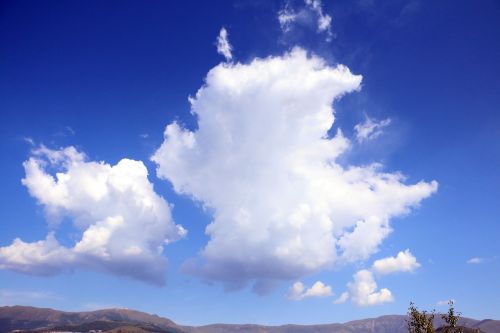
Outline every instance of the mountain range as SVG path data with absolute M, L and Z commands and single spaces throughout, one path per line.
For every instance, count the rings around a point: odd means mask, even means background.
M 250 324 L 216 324 L 200 326 L 186 326 L 180 325 L 168 319 L 138 311 L 126 309 L 108 309 L 85 312 L 67 312 L 50 309 L 24 306 L 6 306 L 0 308 L 0 333 L 6 333 L 17 330 L 33 333 L 38 333 L 50 331 L 69 332 L 85 332 L 102 330 L 111 333 L 407 333 L 406 315 L 390 315 L 341 323 L 314 325 L 293 325 L 269 326 Z M 470 332 L 480 331 L 486 333 L 500 333 L 500 320 L 478 320 L 467 318 L 461 318 L 460 325 L 471 328 Z M 438 318 L 435 323 L 435 328 L 440 326 L 444 323 Z

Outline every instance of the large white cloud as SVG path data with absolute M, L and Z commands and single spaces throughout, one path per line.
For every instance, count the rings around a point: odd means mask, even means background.
M 123 275 L 159 284 L 164 283 L 166 260 L 162 254 L 164 245 L 183 236 L 186 232 L 181 226 L 175 225 L 172 219 L 169 204 L 155 192 L 147 177 L 149 173 L 142 162 L 127 159 L 123 159 L 113 166 L 103 162 L 88 161 L 84 154 L 71 147 L 58 150 L 52 150 L 42 146 L 32 151 L 32 155 L 24 164 L 26 175 L 22 182 L 28 188 L 29 192 L 45 209 L 52 229 L 57 228 L 58 221 L 65 216 L 70 218 L 81 237 L 72 247 L 66 247 L 60 244 L 55 237 L 54 231 L 50 231 L 45 240 L 29 243 L 16 239 L 10 246 L 0 247 L 0 268 L 13 270 L 25 273 L 44 275 L 54 274 L 63 270 L 82 267 Z
M 282 56 L 254 60 L 247 64 L 221 64 L 209 71 L 205 84 L 190 101 L 198 122 L 198 129 L 191 131 L 174 122 L 166 126 L 164 142 L 151 158 L 157 165 L 157 176 L 171 182 L 176 192 L 187 195 L 200 202 L 213 214 L 213 222 L 205 228 L 210 240 L 201 253 L 203 264 L 190 263 L 186 269 L 210 279 L 224 281 L 228 287 L 240 287 L 250 280 L 295 279 L 323 268 L 330 267 L 338 261 L 352 261 L 369 258 L 390 231 L 389 219 L 407 213 L 437 189 L 437 182 L 405 184 L 403 174 L 384 172 L 381 165 L 355 166 L 340 165 L 336 159 L 349 147 L 350 142 L 339 130 L 332 137 L 328 134 L 334 123 L 333 101 L 360 88 L 361 76 L 352 74 L 345 65 L 331 66 L 317 56 L 308 56 L 304 50 L 296 48 Z
M 397 272 L 411 272 L 415 270 L 421 266 L 417 261 L 417 260 L 410 251 L 408 248 L 404 251 L 400 251 L 396 257 L 389 257 L 377 260 L 373 263 L 372 268 L 373 271 L 378 274 L 381 275 L 389 274 Z

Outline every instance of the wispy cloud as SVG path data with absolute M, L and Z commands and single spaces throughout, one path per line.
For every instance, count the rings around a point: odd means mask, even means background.
M 71 135 L 75 135 L 76 134 L 75 130 L 71 127 L 69 126 L 64 127 L 66 128 L 66 129 Z
M 380 121 L 375 120 L 366 116 L 365 122 L 357 124 L 354 128 L 356 136 L 356 140 L 360 143 L 370 140 L 376 139 L 378 137 L 382 134 L 384 129 L 391 124 L 391 119 L 388 118 Z
M 298 14 L 293 11 L 287 4 L 285 7 L 281 9 L 278 13 L 278 20 L 283 31 L 283 32 L 287 32 L 291 30 L 291 26 L 296 19 Z
M 76 132 L 72 127 L 68 126 L 65 126 L 59 130 L 52 135 L 52 136 L 60 138 L 64 138 L 68 137 L 73 136 L 77 133 Z
M 225 57 L 226 61 L 231 61 L 233 56 L 232 55 L 232 47 L 228 39 L 228 34 L 227 30 L 223 27 L 222 27 L 217 38 L 217 52 Z
M 447 305 L 451 302 L 456 303 L 456 300 L 452 298 L 451 299 L 445 300 L 441 300 L 436 302 L 436 306 L 443 306 Z
M 332 19 L 330 15 L 326 14 L 324 14 L 322 5 L 321 0 L 305 0 L 306 5 L 317 14 L 317 28 L 318 32 L 323 32 L 327 33 L 328 38 L 332 38 L 332 33 L 331 29 Z
M 27 143 L 31 146 L 35 146 L 35 141 L 30 137 L 23 137 L 22 140 Z
M 466 263 L 471 264 L 480 264 L 485 262 L 486 260 L 485 258 L 477 257 L 473 257 L 471 258 L 466 261 Z
M 346 302 L 349 298 L 349 294 L 348 292 L 344 292 L 336 299 L 335 299 L 333 303 L 336 304 L 341 304 Z
M 293 7 L 290 1 L 286 1 L 284 6 L 278 13 L 278 20 L 281 28 L 284 33 L 292 32 L 294 26 L 312 27 L 319 33 L 325 33 L 327 41 L 331 41 L 333 36 L 332 29 L 332 17 L 329 15 L 324 13 L 323 6 L 321 0 L 304 0 L 304 5 L 296 8 Z

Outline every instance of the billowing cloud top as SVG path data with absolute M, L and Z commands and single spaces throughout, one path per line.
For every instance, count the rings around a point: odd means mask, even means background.
M 32 155 L 24 164 L 26 175 L 22 182 L 28 188 L 29 192 L 46 210 L 52 228 L 58 228 L 55 222 L 62 217 L 69 217 L 82 238 L 69 248 L 61 245 L 51 230 L 45 240 L 29 243 L 16 239 L 10 246 L 0 247 L 0 267 L 26 273 L 46 275 L 77 267 L 83 267 L 131 277 L 162 285 L 165 277 L 166 260 L 162 255 L 164 245 L 183 236 L 187 232 L 180 226 L 174 224 L 168 203 L 154 192 L 152 184 L 148 180 L 148 171 L 142 162 L 128 159 L 123 159 L 114 166 L 101 162 L 87 161 L 85 155 L 72 147 L 54 150 L 42 146 L 32 151 Z M 55 170 L 55 176 L 49 172 Z
M 322 268 L 330 267 L 337 261 L 352 261 L 368 258 L 391 230 L 389 224 L 390 218 L 404 214 L 438 189 L 436 181 L 406 185 L 401 174 L 383 172 L 381 165 L 357 166 L 342 166 L 335 161 L 351 144 L 339 130 L 332 138 L 328 134 L 334 123 L 333 101 L 360 88 L 361 76 L 352 74 L 345 65 L 331 66 L 317 56 L 308 56 L 304 50 L 297 48 L 281 56 L 253 60 L 248 64 L 219 64 L 208 73 L 205 84 L 191 100 L 192 112 L 198 117 L 198 130 L 190 131 L 173 122 L 165 128 L 165 141 L 151 158 L 157 165 L 158 176 L 171 182 L 176 192 L 185 194 L 203 203 L 213 214 L 213 222 L 205 229 L 210 239 L 202 252 L 203 265 L 192 264 L 187 268 L 209 279 L 220 280 L 233 287 L 239 287 L 251 280 L 294 279 Z
M 377 285 L 370 270 L 361 270 L 353 275 L 354 280 L 348 284 L 349 294 L 354 303 L 360 306 L 374 305 L 393 301 L 393 297 L 391 291 L 386 288 L 383 288 L 377 291 Z M 344 300 L 348 297 L 343 293 L 338 301 Z

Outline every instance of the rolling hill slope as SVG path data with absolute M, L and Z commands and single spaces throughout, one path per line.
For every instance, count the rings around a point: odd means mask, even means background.
M 125 309 L 109 309 L 87 312 L 64 312 L 51 309 L 20 306 L 0 307 L 0 333 L 5 333 L 15 330 L 36 330 L 54 328 L 61 330 L 87 331 L 91 329 L 100 329 L 114 333 L 143 333 L 147 332 L 172 333 L 407 333 L 406 324 L 406 315 L 391 315 L 374 318 L 352 321 L 345 323 L 314 325 L 292 325 L 268 326 L 249 324 L 216 324 L 201 326 L 182 326 L 168 319 L 138 311 Z M 479 329 L 485 333 L 500 333 L 500 321 L 488 319 L 480 321 L 473 319 L 465 318 L 460 321 L 461 325 L 475 329 Z M 435 321 L 435 327 L 442 325 L 441 319 Z

